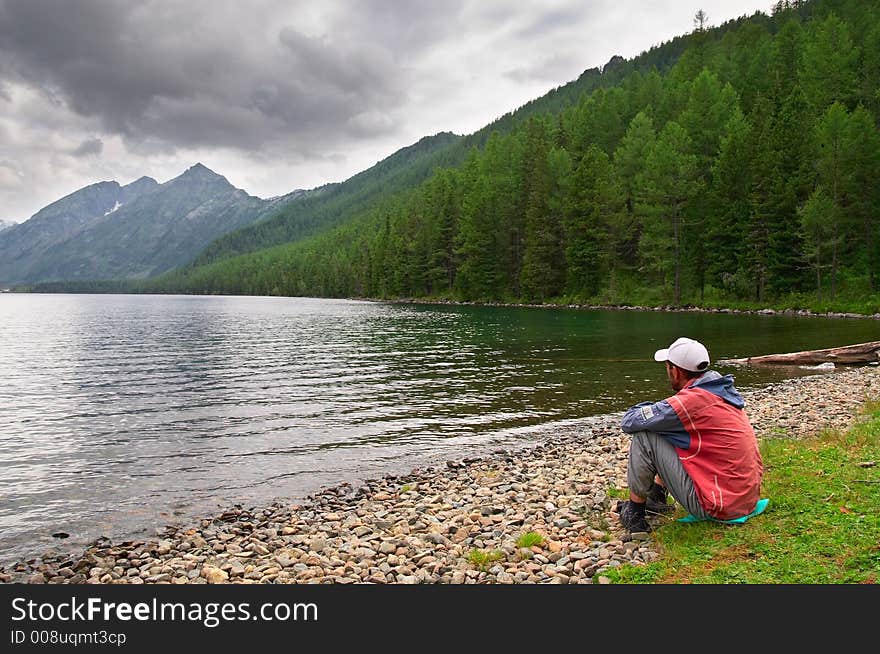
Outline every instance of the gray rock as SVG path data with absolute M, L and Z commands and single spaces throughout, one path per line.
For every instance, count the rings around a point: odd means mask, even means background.
M 397 546 L 394 542 L 390 541 L 385 541 L 380 544 L 378 549 L 379 553 L 386 554 L 392 554 L 397 550 Z
M 514 584 L 514 576 L 506 572 L 502 571 L 496 575 L 497 582 L 501 584 Z

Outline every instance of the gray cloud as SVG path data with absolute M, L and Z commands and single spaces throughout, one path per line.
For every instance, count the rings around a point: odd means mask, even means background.
M 585 3 L 569 7 L 563 7 L 540 13 L 525 26 L 517 30 L 516 35 L 523 39 L 529 39 L 545 35 L 561 29 L 567 29 L 582 22 L 589 5 Z
M 567 81 L 565 77 L 579 74 L 580 62 L 574 57 L 569 54 L 560 54 L 539 61 L 533 62 L 528 66 L 519 67 L 503 73 L 507 77 L 521 83 L 532 81 L 555 81 L 560 82 Z
M 336 11 L 333 22 L 334 33 L 345 39 L 366 40 L 381 44 L 396 55 L 412 56 L 467 29 L 462 23 L 463 13 L 468 3 L 463 0 L 361 0 L 349 3 L 335 3 Z
M 20 172 L 15 164 L 9 161 L 0 161 L 0 190 L 14 190 L 22 187 L 22 177 Z
M 82 157 L 92 155 L 99 155 L 103 150 L 103 141 L 98 138 L 90 138 L 85 140 L 70 153 L 75 157 Z
M 390 120 L 368 120 L 363 117 L 387 115 L 405 101 L 406 72 L 398 63 L 389 46 L 368 40 L 371 24 L 393 34 L 396 24 L 379 16 L 359 24 L 363 40 L 334 39 L 333 24 L 326 26 L 331 36 L 309 37 L 291 26 L 280 26 L 274 35 L 248 20 L 236 3 L 212 3 L 210 7 L 152 0 L 120 3 L 113 0 L 85 0 L 74 4 L 56 0 L 0 0 L 0 52 L 4 56 L 0 75 L 39 90 L 46 99 L 62 103 L 78 116 L 96 118 L 104 130 L 134 143 L 164 141 L 175 147 L 219 146 L 245 150 L 259 148 L 276 138 L 290 144 L 337 140 L 341 135 L 364 138 L 387 132 Z M 278 9 L 291 5 L 279 2 L 263 4 Z

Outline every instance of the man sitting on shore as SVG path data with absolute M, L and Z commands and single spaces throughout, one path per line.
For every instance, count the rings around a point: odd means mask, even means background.
M 665 362 L 668 379 L 677 394 L 658 402 L 643 402 L 629 409 L 622 420 L 622 431 L 632 435 L 627 472 L 630 499 L 617 506 L 622 525 L 630 532 L 650 531 L 645 512 L 665 512 L 673 509 L 667 502 L 667 491 L 697 519 L 731 520 L 749 515 L 756 507 L 759 497 L 763 466 L 755 434 L 743 409 L 745 401 L 733 385 L 734 377 L 709 370 L 709 353 L 703 344 L 688 338 L 679 338 L 669 348 L 658 350 L 654 357 L 657 362 Z

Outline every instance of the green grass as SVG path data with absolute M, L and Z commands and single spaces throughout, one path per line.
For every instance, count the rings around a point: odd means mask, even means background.
M 607 488 L 607 494 L 610 498 L 625 499 L 629 499 L 629 493 L 628 489 L 620 489 L 612 487 Z
M 476 567 L 479 571 L 487 571 L 492 563 L 502 559 L 504 557 L 504 553 L 499 550 L 486 551 L 475 548 L 467 554 L 467 560 Z
M 765 472 L 762 496 L 771 499 L 766 512 L 741 525 L 726 525 L 705 522 L 688 525 L 670 521 L 652 534 L 661 551 L 661 559 L 646 566 L 626 566 L 603 573 L 615 583 L 828 584 L 877 583 L 880 578 L 880 401 L 867 405 L 864 420 L 845 433 L 829 432 L 811 440 L 768 439 L 760 443 Z
M 544 538 L 541 534 L 531 531 L 523 534 L 519 537 L 516 543 L 517 548 L 529 548 L 533 546 L 541 546 L 544 542 Z

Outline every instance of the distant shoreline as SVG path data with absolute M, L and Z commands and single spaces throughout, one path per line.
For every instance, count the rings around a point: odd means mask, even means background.
M 677 306 L 667 305 L 650 306 L 640 305 L 560 304 L 546 303 L 541 304 L 531 303 L 516 303 L 415 299 L 402 298 L 396 299 L 355 298 L 348 299 L 381 303 L 419 305 L 435 305 L 513 308 L 529 308 L 620 311 L 723 314 L 734 315 L 750 315 L 833 318 L 840 319 L 869 319 L 880 320 L 880 312 L 872 314 L 863 314 L 851 312 L 814 312 L 803 309 L 774 309 L 770 308 L 756 309 L 709 308 L 690 305 Z

